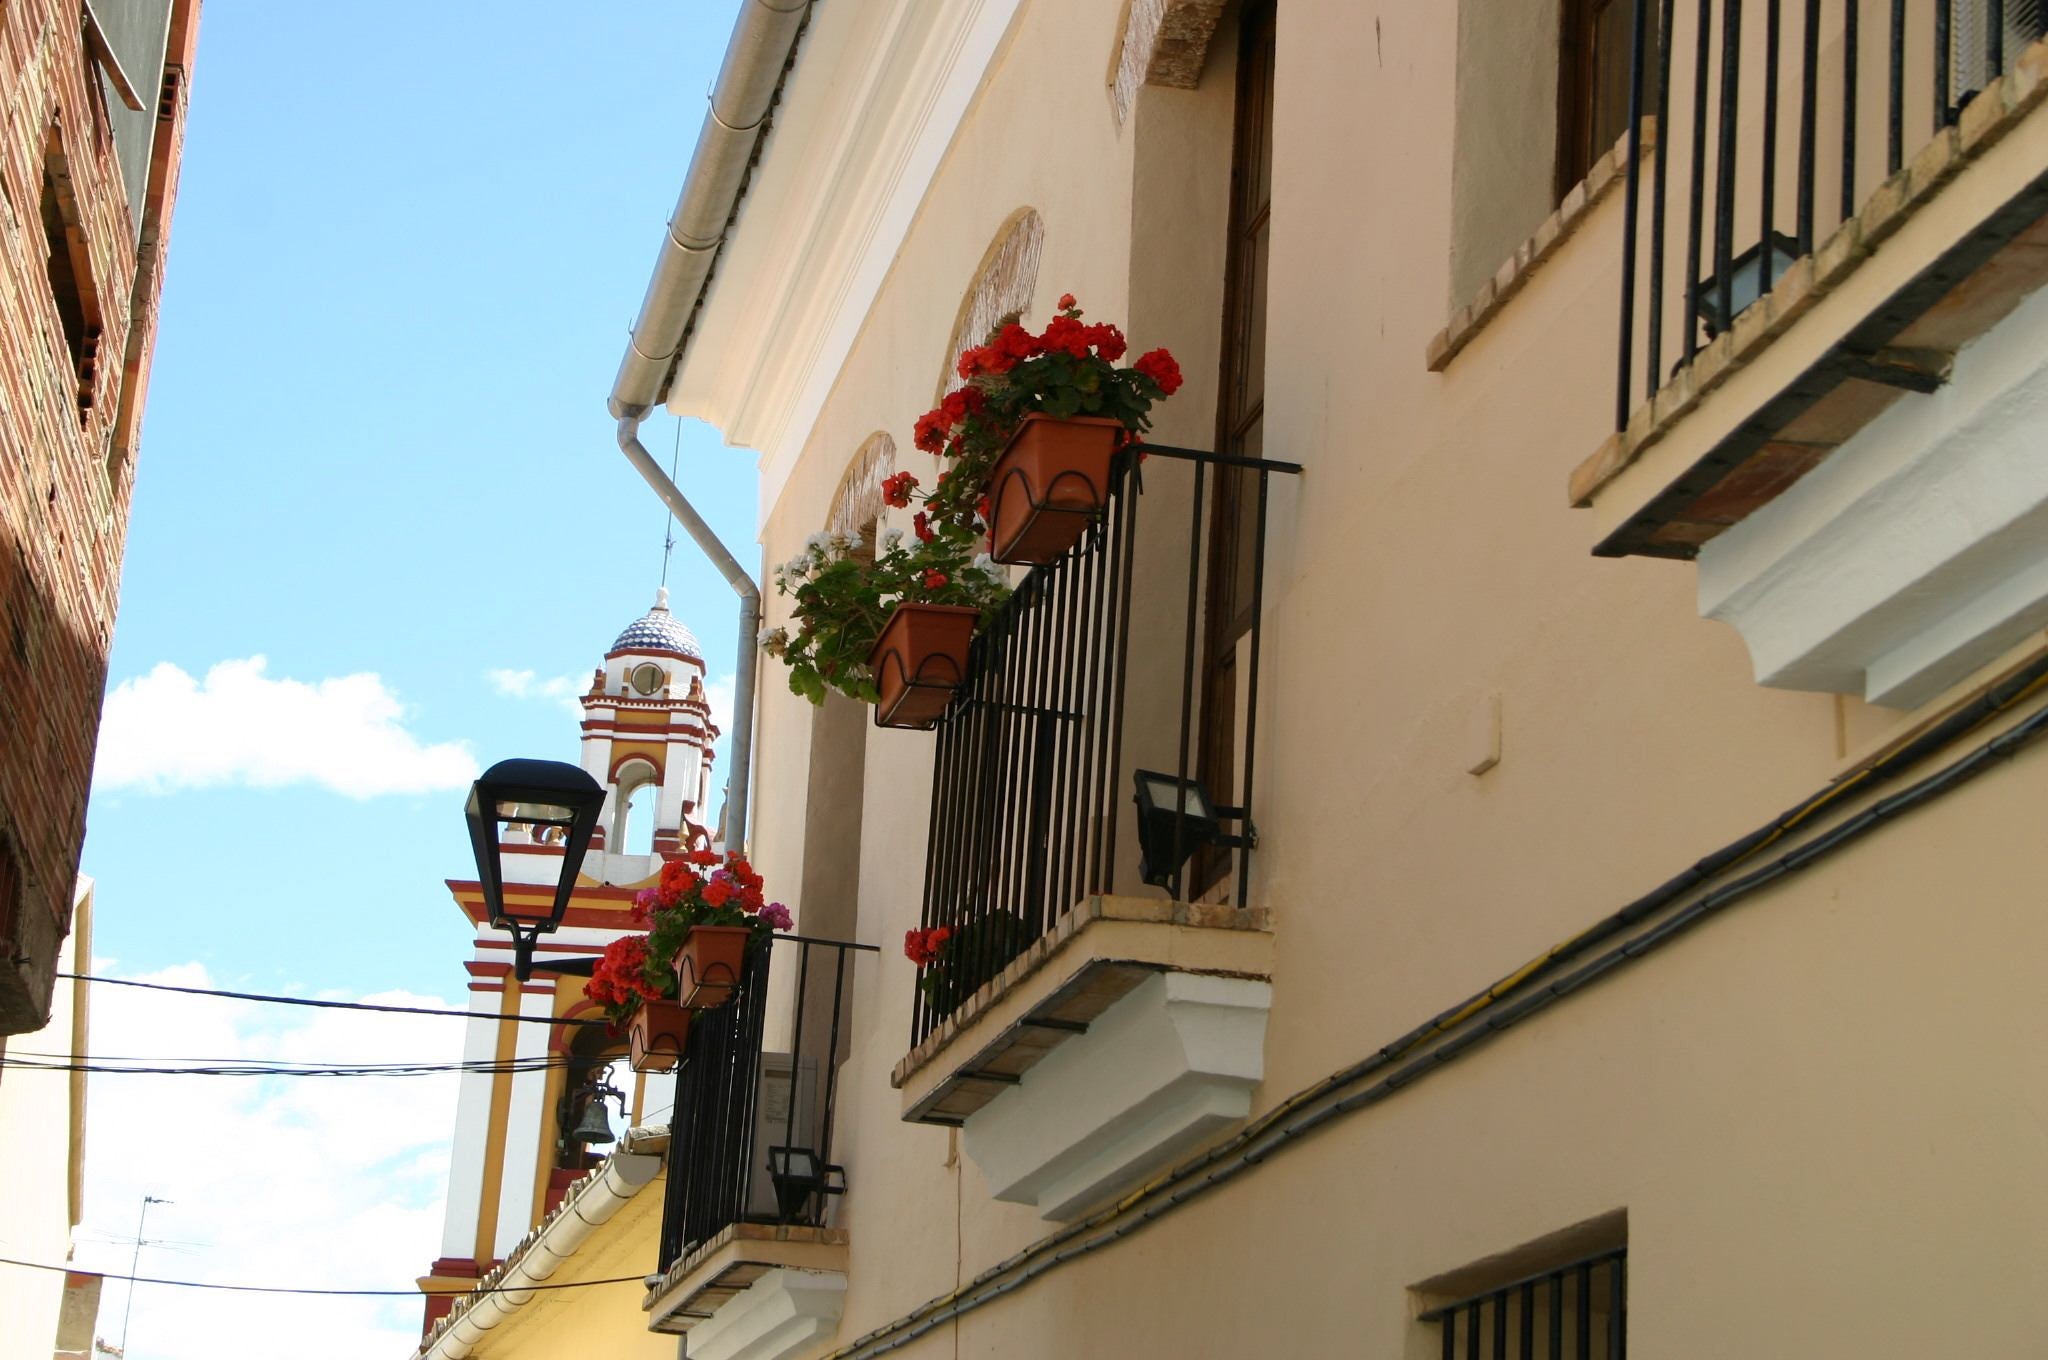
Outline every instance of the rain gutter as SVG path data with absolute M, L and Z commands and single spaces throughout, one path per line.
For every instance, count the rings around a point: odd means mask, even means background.
M 687 173 L 608 401 L 620 449 L 740 597 L 731 763 L 724 823 L 726 844 L 738 849 L 746 843 L 754 700 L 759 664 L 760 590 L 752 576 L 729 551 L 639 440 L 639 425 L 666 394 L 685 350 L 718 256 L 731 231 L 755 160 L 808 18 L 812 0 L 745 0 L 733 31 Z
M 619 1147 L 585 1178 L 572 1186 L 557 1209 L 511 1251 L 505 1261 L 477 1282 L 476 1291 L 458 1300 L 451 1312 L 436 1324 L 414 1360 L 466 1360 L 490 1332 L 536 1296 L 535 1287 L 552 1277 L 598 1228 L 615 1216 L 662 1168 L 669 1139 L 667 1126 L 630 1129 Z

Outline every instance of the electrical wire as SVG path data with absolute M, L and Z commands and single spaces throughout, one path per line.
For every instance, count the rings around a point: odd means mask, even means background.
M 547 1055 L 495 1061 L 440 1063 L 291 1064 L 247 1060 L 177 1060 L 8 1053 L 0 1059 L 0 1069 L 108 1074 L 185 1075 L 245 1077 L 297 1076 L 350 1077 L 394 1077 L 454 1074 L 515 1074 L 548 1071 L 585 1063 L 580 1059 Z
M 70 1265 L 52 1265 L 0 1257 L 0 1264 L 35 1270 L 91 1276 L 106 1280 L 225 1292 L 332 1297 L 463 1297 L 493 1294 L 569 1290 L 629 1283 L 647 1287 L 647 1276 L 617 1277 L 562 1283 L 532 1283 L 514 1286 L 478 1287 L 467 1289 L 335 1289 L 214 1283 L 82 1270 Z
M 953 1290 L 831 1352 L 823 1360 L 864 1360 L 900 1349 L 959 1316 L 1010 1293 L 1061 1265 L 1121 1240 L 1337 1119 L 1379 1102 L 1539 1011 L 1663 946 L 1710 916 L 1861 838 L 1885 823 L 1954 789 L 2048 733 L 2048 708 L 2037 711 L 1943 768 L 1675 912 L 1539 988 L 1535 986 L 1599 942 L 1613 939 L 1686 894 L 1780 841 L 1855 790 L 1868 793 L 1953 741 L 2048 688 L 2048 658 L 2033 663 L 1903 746 L 1702 860 L 1686 871 L 1363 1059 L 1294 1094 L 1212 1150 L 1165 1172 L 1094 1215 L 1047 1235 Z
M 60 972 L 54 976 L 71 980 L 183 994 L 305 1007 L 445 1017 L 475 1018 L 514 1022 L 587 1027 L 607 1027 L 609 1021 L 571 1017 L 528 1016 L 519 1014 L 402 1006 L 377 1003 L 337 1001 L 182 986 L 128 979 Z

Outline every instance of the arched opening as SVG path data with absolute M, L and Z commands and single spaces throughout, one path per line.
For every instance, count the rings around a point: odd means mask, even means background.
M 571 1185 L 609 1154 L 632 1122 L 635 1080 L 621 1043 L 599 1026 L 579 1028 L 564 1050 L 566 1061 L 556 1107 L 545 1211 L 551 1213 Z M 601 1126 L 604 1135 L 596 1138 L 585 1136 L 597 1133 Z
M 983 342 L 1000 317 L 1028 310 L 1034 297 L 1045 236 L 1044 221 L 1036 210 L 1025 206 L 1010 214 L 989 245 L 962 300 L 939 381 L 937 398 L 958 384 L 957 365 L 962 352 Z
M 614 825 L 610 842 L 616 853 L 632 855 L 652 855 L 660 787 L 655 769 L 645 762 L 635 761 L 621 768 L 617 776 L 618 798 Z

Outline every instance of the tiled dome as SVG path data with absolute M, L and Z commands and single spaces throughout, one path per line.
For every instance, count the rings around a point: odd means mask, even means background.
M 650 611 L 623 630 L 612 645 L 610 651 L 654 651 L 679 653 L 702 660 L 701 646 L 690 630 L 673 617 L 667 608 L 668 592 L 664 586 L 658 592 L 656 602 Z

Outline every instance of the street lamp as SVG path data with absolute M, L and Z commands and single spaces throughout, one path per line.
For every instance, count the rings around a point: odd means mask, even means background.
M 531 759 L 507 759 L 492 766 L 473 784 L 465 813 L 490 926 L 510 932 L 515 947 L 515 976 L 522 982 L 530 979 L 537 936 L 554 931 L 562 921 L 604 801 L 604 791 L 588 773 L 571 763 Z M 527 904 L 511 905 L 505 899 L 501 857 L 503 832 L 517 825 L 539 832 L 556 831 L 564 841 L 564 852 L 551 905 L 543 912 Z

